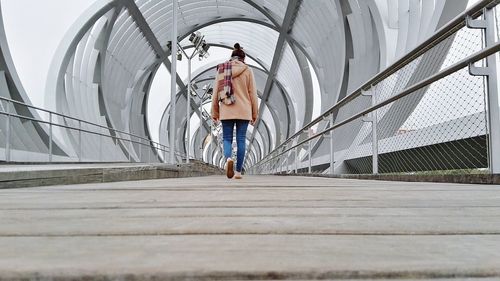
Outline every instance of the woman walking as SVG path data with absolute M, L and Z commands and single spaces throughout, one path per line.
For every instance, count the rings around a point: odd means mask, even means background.
M 258 114 L 258 108 L 257 95 L 254 76 L 251 68 L 244 63 L 246 55 L 240 45 L 236 42 L 230 60 L 218 65 L 212 98 L 212 108 L 211 112 L 214 122 L 222 121 L 224 155 L 226 159 L 225 170 L 228 178 L 242 179 L 241 173 L 245 157 L 246 143 L 246 135 L 248 124 L 255 124 Z M 237 155 L 236 160 L 236 173 L 234 170 L 234 162 L 232 156 L 233 131 L 235 126 L 236 128 Z

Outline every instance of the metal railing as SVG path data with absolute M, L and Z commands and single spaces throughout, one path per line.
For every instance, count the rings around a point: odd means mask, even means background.
M 4 159 L 0 159 L 9 162 L 54 162 L 54 156 L 58 157 L 58 162 L 166 162 L 167 156 L 170 151 L 169 147 L 151 140 L 147 138 L 84 120 L 48 110 L 4 97 L 0 97 L 0 116 L 4 116 L 5 120 L 4 134 Z M 26 122 L 30 121 L 42 125 L 38 127 L 45 133 L 40 134 L 39 129 L 36 136 L 28 136 L 34 138 L 39 138 L 46 147 L 46 152 L 31 148 L 27 150 L 21 147 L 17 149 L 14 148 L 14 130 L 13 123 L 15 117 L 22 122 Z M 66 135 L 70 136 L 72 131 L 76 133 L 75 139 L 77 139 L 73 149 L 76 155 L 68 155 L 63 149 L 59 148 L 57 153 L 54 152 L 54 148 L 59 146 L 56 141 L 57 137 L 53 131 L 57 128 L 67 130 Z M 83 140 L 83 133 L 92 136 L 97 137 L 98 153 L 94 153 L 97 157 L 84 157 L 83 145 L 86 145 Z M 103 151 L 103 144 L 105 140 L 109 140 L 116 145 L 116 154 L 122 156 L 113 158 L 108 155 L 110 151 Z M 41 118 L 34 118 L 31 109 L 44 114 L 48 115 L 48 121 Z M 17 159 L 11 155 L 14 150 L 22 152 L 26 152 L 28 156 Z M 133 158 L 132 153 L 134 143 L 139 147 L 137 154 Z M 46 158 L 42 157 L 33 157 L 34 153 L 46 154 Z M 18 112 L 22 111 L 18 108 L 24 108 L 28 113 L 24 115 Z M 175 152 L 177 159 L 184 157 L 181 153 Z M 121 148 L 119 142 L 124 146 L 129 143 L 129 149 Z M 143 153 L 143 149 L 147 149 L 147 158 Z M 57 119 L 63 119 L 61 123 L 56 122 Z M 20 128 L 17 130 L 24 130 L 27 128 Z M 58 144 L 63 144 L 61 140 Z M 75 125 L 68 124 L 73 122 Z
M 313 143 L 330 138 L 328 165 L 321 165 L 320 172 L 329 166 L 329 173 L 336 173 L 335 166 L 337 162 L 335 158 L 335 146 L 344 136 L 336 137 L 338 131 L 344 128 L 343 133 L 349 133 L 345 128 L 349 126 L 357 128 L 356 132 L 365 131 L 362 139 L 358 140 L 357 150 L 371 137 L 371 155 L 360 153 L 358 159 L 371 159 L 371 172 L 375 174 L 379 173 L 379 145 L 382 140 L 377 137 L 377 133 L 386 129 L 379 126 L 384 124 L 380 115 L 384 115 L 393 106 L 407 102 L 411 98 L 416 105 L 432 86 L 463 72 L 467 67 L 471 76 L 485 77 L 485 93 L 484 111 L 477 114 L 484 115 L 486 125 L 478 122 L 473 125 L 467 124 L 467 126 L 485 126 L 487 167 L 491 173 L 500 173 L 500 125 L 498 105 L 496 54 L 500 49 L 495 30 L 495 9 L 500 0 L 483 0 L 458 16 L 437 31 L 433 36 L 421 43 L 417 47 L 338 102 L 281 144 L 257 163 L 247 170 L 252 173 L 258 174 L 306 171 L 311 174 L 313 163 Z M 381 94 L 381 90 L 390 79 L 394 80 L 395 74 L 415 73 L 416 66 L 432 53 L 439 53 L 446 58 L 453 40 L 458 32 L 466 28 L 482 30 L 481 38 L 484 48 L 448 65 L 443 61 L 435 71 L 400 90 L 385 98 Z M 482 164 L 459 164 L 450 166 L 463 167 L 484 168 Z M 473 64 L 486 58 L 486 67 L 477 67 Z M 445 156 L 456 161 L 451 152 L 461 149 L 453 147 Z M 316 127 L 322 127 L 320 132 L 312 133 Z M 390 159 L 398 162 L 397 155 Z M 430 146 L 436 154 L 437 147 Z M 413 151 L 413 156 L 423 152 Z M 457 119 L 448 124 L 461 121 Z M 476 95 L 475 99 L 484 98 Z M 437 165 L 436 170 L 443 169 Z M 484 19 L 477 20 L 482 15 Z M 462 140 L 457 138 L 457 144 Z M 477 156 L 467 154 L 472 158 Z M 358 110 L 352 114 L 353 109 Z M 475 163 L 485 162 L 481 160 Z

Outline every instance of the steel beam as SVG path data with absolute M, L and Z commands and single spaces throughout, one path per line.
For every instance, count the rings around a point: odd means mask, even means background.
M 171 61 L 167 58 L 170 54 L 166 51 L 163 48 L 144 17 L 139 8 L 133 0 L 125 0 L 124 5 L 127 9 L 140 30 L 143 34 L 148 42 L 159 58 L 169 71 L 171 70 Z M 184 86 L 182 79 L 176 73 L 176 80 L 178 85 Z
M 297 13 L 300 6 L 301 2 L 300 0 L 289 0 L 287 8 L 284 19 L 279 31 L 280 35 L 279 35 L 269 73 L 268 79 L 267 79 L 263 94 L 261 99 L 265 102 L 261 104 L 259 110 L 259 115 L 254 127 L 258 127 L 260 125 L 260 121 L 262 117 L 264 107 L 269 97 L 270 92 L 278 69 L 280 64 L 287 37 L 293 27 L 294 19 Z M 255 129 L 251 136 L 247 152 L 251 149 L 255 135 Z

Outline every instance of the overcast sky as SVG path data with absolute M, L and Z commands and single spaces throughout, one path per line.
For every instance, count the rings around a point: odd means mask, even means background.
M 76 20 L 95 0 L 1 0 L 2 12 L 7 38 L 14 63 L 21 80 L 33 104 L 39 106 L 44 106 L 44 102 L 43 93 L 45 89 L 45 84 L 49 67 L 56 49 L 67 30 Z

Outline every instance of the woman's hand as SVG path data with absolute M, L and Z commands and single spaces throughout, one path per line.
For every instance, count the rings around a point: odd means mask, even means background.
M 250 123 L 252 126 L 255 125 L 257 119 L 255 118 L 253 118 L 250 122 Z

